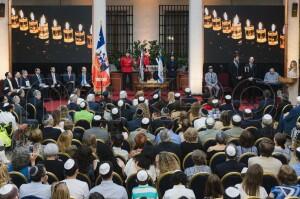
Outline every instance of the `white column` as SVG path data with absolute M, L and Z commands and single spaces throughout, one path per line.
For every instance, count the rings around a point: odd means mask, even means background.
M 133 39 L 134 41 L 141 40 L 141 41 L 146 40 L 150 41 L 153 40 L 159 40 L 159 24 L 158 26 L 159 20 L 159 1 L 157 0 L 133 0 L 133 22 L 134 26 L 133 33 Z
M 99 38 L 99 34 L 101 23 L 102 25 L 103 33 L 105 38 L 105 42 L 107 42 L 106 29 L 106 0 L 93 0 L 93 15 L 92 19 L 93 25 L 93 57 L 95 54 L 95 52 L 97 44 Z
M 1 74 L 0 78 L 1 80 L 4 76 L 5 72 L 9 71 L 10 67 L 10 39 L 9 34 L 10 36 L 9 25 L 9 0 L 0 0 L 0 3 L 5 3 L 5 17 L 0 17 L 0 61 L 0 74 Z
M 202 92 L 203 69 L 204 57 L 204 46 L 203 39 L 204 35 L 203 28 L 203 9 L 202 0 L 190 0 L 189 3 L 189 84 L 193 94 L 201 94 Z
M 298 72 L 299 70 L 299 21 L 299 6 L 298 8 L 298 10 L 297 17 L 292 17 L 292 5 L 293 3 L 297 3 L 299 5 L 300 0 L 291 0 L 289 1 L 287 17 L 289 19 L 287 20 L 288 24 L 287 29 L 288 29 L 287 34 L 287 68 L 289 67 L 290 63 L 292 60 L 296 60 L 298 64 Z M 292 103 L 292 104 L 296 104 L 296 98 L 298 95 L 298 93 L 299 77 L 296 82 L 288 88 L 289 96 L 289 98 Z

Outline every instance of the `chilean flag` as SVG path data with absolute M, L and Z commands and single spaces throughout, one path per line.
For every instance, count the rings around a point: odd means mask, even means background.
M 108 59 L 107 55 L 106 46 L 105 40 L 103 32 L 102 25 L 101 24 L 99 35 L 99 39 L 97 43 L 95 59 L 94 60 L 93 68 L 92 73 L 94 88 L 95 91 L 105 91 L 106 89 L 110 84 L 110 72 Z

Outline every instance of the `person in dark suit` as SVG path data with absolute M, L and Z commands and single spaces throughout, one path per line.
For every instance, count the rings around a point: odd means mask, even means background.
M 243 115 L 243 119 L 241 123 L 241 128 L 246 129 L 248 127 L 253 126 L 259 129 L 261 128 L 261 124 L 259 120 L 254 119 L 252 110 L 247 108 L 244 111 Z
M 43 137 L 44 141 L 46 139 L 50 139 L 57 140 L 61 133 L 61 130 L 56 128 L 53 128 L 54 121 L 52 115 L 48 114 L 45 119 L 44 118 L 43 125 L 44 127 L 42 133 L 43 131 Z
M 27 88 L 31 87 L 31 85 L 30 81 L 28 77 L 28 73 L 27 70 L 22 70 L 21 85 L 22 88 Z
M 171 152 L 175 154 L 180 158 L 182 158 L 182 154 L 181 149 L 179 144 L 174 144 L 176 143 L 171 142 L 171 138 L 169 134 L 168 130 L 164 129 L 160 131 L 158 135 L 160 136 L 160 138 L 161 142 L 157 145 L 155 146 L 155 150 L 156 154 L 157 154 L 163 151 Z
M 67 66 L 67 73 L 63 74 L 63 82 L 67 89 L 68 93 L 69 96 L 73 91 L 75 87 L 75 79 L 76 81 L 75 75 L 72 71 L 72 66 Z
M 233 113 L 234 109 L 232 105 L 232 99 L 231 95 L 226 95 L 225 98 L 225 103 L 220 106 L 220 111 L 232 111 Z
M 55 67 L 51 67 L 50 69 L 50 73 L 47 78 L 47 83 L 50 87 L 50 93 L 51 97 L 55 99 L 59 99 L 60 95 L 61 81 L 60 76 L 55 72 L 55 70 L 56 72 Z
M 29 104 L 30 103 L 35 106 L 36 110 L 36 119 L 41 123 L 43 121 L 44 113 L 46 113 L 46 110 L 44 106 L 44 103 L 43 103 L 41 91 L 37 90 L 36 89 L 33 93 L 33 97 L 29 100 Z
M 21 76 L 20 72 L 17 71 L 15 74 L 13 79 L 12 80 L 13 87 L 16 91 L 17 90 L 21 88 Z
M 135 113 L 136 117 L 134 119 L 127 122 L 128 128 L 128 129 L 130 132 L 134 131 L 140 127 L 141 126 L 141 122 L 143 118 L 143 110 L 141 109 L 137 109 Z
M 95 102 L 95 94 L 90 93 L 89 95 L 88 93 L 87 100 L 88 106 L 90 111 L 91 110 L 98 113 L 100 111 L 100 107 L 99 103 Z
M 123 100 L 125 104 L 132 105 L 132 101 L 127 98 L 128 96 L 127 97 L 127 92 L 125 90 L 121 90 L 123 91 L 120 91 L 119 96 L 119 100 Z
M 16 92 L 17 91 L 13 88 L 12 79 L 12 74 L 10 72 L 6 72 L 5 74 L 5 78 L 3 84 L 3 94 L 9 97 L 10 95 L 11 97 L 11 94 Z
M 235 145 L 231 144 L 230 144 L 225 148 L 225 152 L 227 159 L 226 161 L 215 166 L 215 168 L 211 168 L 213 171 L 215 173 L 221 178 L 225 175 L 230 172 L 238 172 L 240 173 L 244 167 L 246 167 L 248 166 L 243 163 L 239 163 L 236 159 L 237 155 L 237 150 Z
M 275 120 L 278 121 L 279 121 L 280 117 L 284 107 L 287 105 L 291 104 L 291 102 L 289 100 L 288 96 L 284 94 L 278 96 L 280 99 L 280 101 L 277 107 L 277 112 Z
M 27 111 L 25 109 L 21 104 L 20 106 L 20 97 L 17 95 L 16 94 L 13 98 L 14 108 L 14 110 L 17 115 L 19 120 L 18 123 L 22 124 L 26 119 L 28 115 Z
M 165 127 L 169 125 L 167 124 L 173 123 L 173 122 L 170 117 L 170 113 L 168 108 L 163 108 L 161 111 L 161 113 L 157 112 L 156 110 L 156 113 L 154 113 L 158 116 L 157 117 L 153 117 L 153 119 L 151 125 L 151 126 L 154 131 L 158 128 L 161 127 Z M 160 117 L 159 115 L 160 114 Z
M 169 84 L 170 90 L 176 90 L 176 83 L 177 67 L 178 67 L 176 62 L 175 59 L 174 55 L 171 55 L 170 60 L 167 65 L 167 78 L 168 78 L 170 82 Z
M 244 66 L 243 71 L 243 79 L 245 79 L 246 80 L 245 85 L 246 88 L 248 88 L 247 92 L 245 93 L 246 95 L 246 97 L 250 103 L 253 103 L 255 98 L 255 89 L 250 87 L 255 85 L 256 72 L 256 66 L 254 62 L 254 57 L 250 57 L 249 59 L 249 63 Z
M 80 109 L 77 103 L 78 96 L 75 94 L 71 94 L 70 99 L 69 97 L 69 102 L 67 106 L 68 110 L 80 111 Z
M 263 93 L 263 99 L 260 100 L 258 108 L 255 110 L 256 118 L 261 118 L 264 110 L 267 106 L 271 105 L 275 105 L 274 99 L 272 97 L 270 90 L 264 90 Z
M 42 74 L 41 73 L 41 72 L 40 68 L 35 68 L 35 73 L 31 78 L 31 84 L 33 89 L 39 89 L 43 86 L 42 85 L 46 83 Z
M 191 89 L 189 88 L 185 88 L 184 93 L 185 91 L 185 95 L 186 96 L 182 97 L 182 102 L 186 104 L 186 103 L 191 104 L 198 101 L 197 100 L 197 99 L 192 96 Z
M 229 72 L 231 75 L 231 82 L 234 88 L 238 83 L 239 83 L 243 76 L 242 75 L 242 69 L 243 69 L 240 65 L 239 55 L 236 53 L 234 56 L 233 61 L 230 66 L 229 68 Z
M 111 110 L 112 120 L 108 121 L 108 132 L 112 133 L 111 134 L 111 135 L 122 134 L 123 130 L 124 132 L 124 127 L 128 128 L 127 127 L 127 120 L 125 118 L 121 117 L 120 116 L 119 110 L 118 108 L 114 108 Z

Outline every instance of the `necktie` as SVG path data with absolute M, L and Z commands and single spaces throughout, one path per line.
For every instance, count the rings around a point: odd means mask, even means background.
M 213 82 L 214 84 L 213 80 L 213 76 L 211 72 L 210 75 L 212 84 Z
M 54 84 L 56 84 L 56 77 L 54 73 L 52 73 L 53 83 Z
M 13 87 L 11 82 L 9 78 L 8 80 L 9 86 L 11 91 L 13 91 Z
M 19 78 L 15 79 L 17 84 L 17 87 L 19 87 L 19 83 L 18 79 Z

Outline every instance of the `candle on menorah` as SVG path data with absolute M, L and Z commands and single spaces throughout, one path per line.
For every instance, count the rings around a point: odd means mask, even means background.
M 224 34 L 228 34 L 231 33 L 232 29 L 231 31 L 231 20 L 228 19 L 228 16 L 226 12 L 224 12 L 223 16 L 222 27 L 222 31 Z
M 278 33 L 276 29 L 276 25 L 274 24 L 271 25 L 271 29 L 272 30 L 268 31 L 268 43 L 271 47 L 272 46 L 278 45 Z
M 35 19 L 34 13 L 32 11 L 30 14 L 29 29 L 29 33 L 33 34 L 37 34 L 39 32 L 38 21 L 36 20 Z
M 19 13 L 20 18 L 19 19 L 19 23 L 20 31 L 27 31 L 28 29 L 28 18 L 23 16 L 25 15 L 24 14 L 22 10 L 20 10 Z
M 75 31 L 75 44 L 78 45 L 85 45 L 85 30 L 84 32 L 82 24 L 80 24 L 78 25 L 78 29 L 79 30 Z
M 93 45 L 92 40 L 93 29 L 91 24 L 90 30 L 90 34 L 87 34 L 87 48 L 92 48 Z
M 285 48 L 285 26 L 283 26 L 282 30 L 282 34 L 280 36 L 280 48 L 283 48 L 281 49 Z
M 217 16 L 217 12 L 214 10 L 213 9 L 213 13 L 212 26 L 214 31 L 220 31 L 221 29 L 221 18 Z
M 60 24 L 59 26 L 56 20 L 57 19 L 54 19 L 53 22 L 53 26 L 51 27 L 52 31 L 52 36 L 53 40 L 61 40 L 62 38 L 62 30 Z
M 266 36 L 266 30 L 267 29 L 263 28 L 263 26 L 262 22 L 259 22 L 258 25 L 258 29 L 256 31 L 256 36 L 257 40 L 256 38 L 257 43 L 265 43 L 267 41 Z
M 11 13 L 11 27 L 14 28 L 19 28 L 19 17 L 20 16 L 16 15 L 16 12 L 14 8 L 12 8 Z
M 233 39 L 237 40 L 242 38 L 242 32 L 241 23 L 240 23 L 238 15 L 235 15 L 234 20 L 233 18 L 232 31 L 232 39 Z
M 245 32 L 245 36 L 246 40 L 254 40 L 255 38 L 255 34 L 254 27 L 251 23 L 249 19 L 246 20 Z
M 64 42 L 67 43 L 72 43 L 74 41 L 73 34 L 73 30 L 74 29 L 70 28 L 70 25 L 67 21 L 65 24 L 65 29 L 63 30 L 64 36 Z
M 204 11 L 204 15 L 205 13 L 204 18 L 204 28 L 211 28 L 212 26 L 212 17 L 209 13 L 209 12 L 208 8 L 205 8 Z
M 43 40 L 49 39 L 49 33 L 48 22 L 47 24 L 45 15 L 42 15 L 41 19 L 40 17 L 39 32 L 39 38 Z

